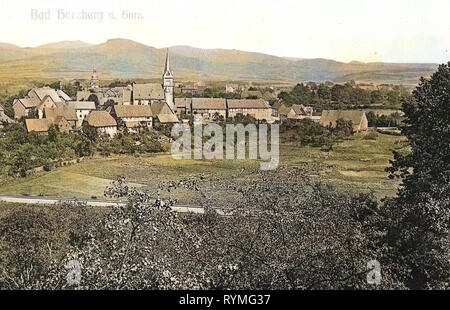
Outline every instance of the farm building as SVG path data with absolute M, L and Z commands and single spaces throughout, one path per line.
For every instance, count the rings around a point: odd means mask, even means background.
M 154 103 L 151 107 L 152 112 L 154 117 L 154 123 L 155 125 L 160 124 L 168 124 L 179 123 L 179 119 L 167 103 Z
M 15 99 L 13 103 L 13 107 L 15 116 L 14 117 L 18 119 L 24 116 L 29 116 L 30 110 L 36 109 L 38 118 L 43 118 L 43 115 L 45 108 L 55 107 L 60 104 L 70 101 L 70 97 L 61 90 L 57 91 L 49 87 L 43 87 L 41 88 L 37 88 L 30 90 L 25 98 Z
M 223 98 L 192 98 L 192 113 L 196 115 L 201 115 L 205 119 L 213 119 L 217 116 L 222 116 L 225 120 L 227 112 L 227 100 Z
M 26 119 L 25 122 L 26 127 L 28 132 L 34 132 L 42 134 L 47 134 L 50 127 L 53 123 L 53 119 Z
M 228 117 L 234 117 L 238 115 L 249 115 L 253 117 L 258 120 L 262 120 L 271 121 L 272 119 L 272 109 L 268 103 L 268 102 L 262 99 L 229 99 L 227 101 L 228 113 Z
M 0 128 L 2 128 L 5 122 L 6 123 L 14 123 L 14 120 L 13 120 L 8 116 L 5 114 L 5 110 L 3 106 L 0 103 Z
M 77 118 L 77 127 L 81 127 L 84 120 L 89 114 L 91 112 L 95 110 L 96 110 L 95 102 L 91 101 L 72 101 L 74 102 L 70 102 L 70 104 L 75 110 Z
M 73 106 L 65 104 L 61 104 L 56 107 L 45 108 L 44 113 L 45 118 L 47 119 L 51 119 L 55 121 L 58 119 L 64 118 L 70 125 L 71 128 L 74 129 L 78 120 L 76 113 L 76 112 Z
M 192 114 L 191 113 L 191 110 L 192 98 L 175 98 L 175 106 L 176 114 L 179 116 L 183 114 L 188 115 Z
M 364 111 L 354 110 L 323 110 L 321 118 L 319 123 L 323 126 L 328 126 L 335 127 L 338 119 L 342 119 L 346 121 L 351 121 L 353 125 L 353 129 L 355 132 L 366 131 L 368 128 L 368 121 L 366 115 Z
M 111 113 L 116 119 L 119 125 L 123 125 L 131 132 L 138 132 L 140 129 L 151 128 L 153 119 L 153 113 L 149 105 L 116 105 Z
M 104 111 L 92 111 L 86 118 L 83 125 L 92 127 L 96 129 L 99 134 L 103 133 L 108 134 L 112 138 L 117 132 L 117 122 L 108 112 Z

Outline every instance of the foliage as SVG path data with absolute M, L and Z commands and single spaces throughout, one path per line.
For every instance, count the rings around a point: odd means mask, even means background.
M 222 179 L 201 176 L 163 184 L 154 192 L 142 191 L 131 187 L 120 177 L 104 194 L 115 199 L 127 198 L 126 206 L 113 207 L 100 221 L 91 221 L 84 227 L 85 235 L 76 234 L 85 241 L 68 245 L 65 239 L 60 240 L 68 251 L 64 259 L 56 259 L 46 268 L 41 268 L 27 287 L 95 289 L 359 289 L 370 288 L 366 281 L 366 263 L 380 255 L 370 239 L 373 233 L 370 219 L 374 211 L 378 211 L 378 205 L 370 195 L 348 196 L 309 180 L 302 169 L 281 169 L 277 171 L 257 172 L 253 182 L 248 182 L 243 175 L 236 175 L 234 185 Z M 161 191 L 171 193 L 180 190 L 200 192 L 199 204 L 205 208 L 205 214 L 185 215 L 170 211 L 175 202 L 172 198 L 161 198 Z M 64 267 L 69 259 L 78 259 L 83 267 L 80 286 L 69 287 L 65 279 L 68 272 Z M 386 267 L 383 272 L 382 288 L 402 288 Z M 228 199 L 225 205 L 216 200 L 215 192 L 224 188 L 234 190 L 234 199 Z M 13 279 L 0 279 L 0 287 L 10 287 L 15 275 L 11 274 Z M 46 241 L 37 239 L 35 245 L 44 249 Z M 78 226 L 77 219 L 71 219 L 72 225 Z M 222 216 L 223 212 L 232 216 Z
M 403 99 L 410 97 L 409 91 L 399 86 L 394 86 L 390 88 L 382 88 L 379 90 L 366 90 L 358 87 L 351 83 L 347 83 L 343 85 L 339 84 L 335 84 L 331 86 L 326 83 L 322 83 L 315 87 L 309 87 L 302 83 L 295 85 L 291 92 L 283 91 L 277 97 L 287 106 L 291 106 L 295 104 L 302 104 L 306 106 L 314 106 L 316 110 L 329 109 L 343 109 L 366 108 L 372 106 L 382 106 L 386 108 L 399 108 Z
M 369 128 L 370 127 L 398 127 L 401 123 L 402 118 L 400 114 L 397 112 L 394 113 L 389 115 L 380 115 L 376 114 L 372 111 L 371 111 L 366 114 L 368 121 Z
M 450 116 L 449 112 L 450 92 L 450 63 L 446 65 L 441 65 L 436 73 L 429 79 L 422 78 L 420 84 L 413 93 L 415 98 L 403 101 L 403 109 L 405 116 L 404 124 L 401 128 L 402 132 L 408 139 L 410 152 L 395 152 L 395 159 L 388 171 L 393 175 L 397 175 L 403 178 L 403 183 L 398 193 L 398 198 L 387 202 L 385 210 L 386 214 L 386 237 L 392 250 L 390 254 L 393 262 L 398 264 L 398 273 L 402 274 L 406 283 L 413 288 L 448 288 L 450 264 L 449 250 L 450 238 L 449 232 L 450 214 Z
M 107 135 L 99 136 L 94 128 L 85 125 L 82 131 L 70 134 L 61 132 L 54 126 L 51 126 L 47 135 L 41 135 L 37 133 L 28 133 L 23 123 L 19 122 L 20 123 L 10 124 L 1 130 L 6 134 L 4 138 L 0 139 L 0 175 L 6 174 L 12 176 L 25 176 L 28 170 L 41 166 L 48 171 L 58 162 L 93 155 L 96 151 L 105 156 L 112 154 L 127 154 L 148 153 L 161 152 L 166 150 L 160 141 L 158 133 L 152 132 L 145 132 L 138 134 L 118 134 L 112 139 Z
M 280 127 L 280 133 L 281 141 L 286 142 L 299 142 L 301 146 L 310 145 L 316 147 L 326 147 L 327 149 L 331 149 L 333 144 L 343 139 L 350 137 L 353 133 L 352 123 L 341 119 L 337 120 L 336 128 L 326 127 L 309 119 L 304 119 L 302 120 L 287 120 L 282 123 Z
M 27 132 L 23 123 L 17 123 L 6 126 L 3 130 L 5 137 L 0 140 L 0 174 L 7 174 L 13 176 L 19 174 L 24 176 L 27 170 L 37 167 L 45 165 L 49 167 L 50 163 L 61 160 L 69 160 L 78 157 L 89 156 L 93 154 L 93 149 L 91 141 L 81 134 L 68 134 L 60 132 L 53 126 L 49 129 L 49 134 L 45 136 L 34 133 Z

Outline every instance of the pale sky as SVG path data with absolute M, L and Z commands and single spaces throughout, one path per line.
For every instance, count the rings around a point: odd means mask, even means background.
M 442 63 L 450 60 L 450 0 L 246 0 L 133 0 L 125 1 L 105 0 L 47 1 L 0 0 L 0 42 L 12 43 L 23 47 L 67 40 L 77 40 L 98 44 L 112 38 L 125 38 L 158 48 L 180 45 L 186 45 L 203 48 L 224 48 L 266 53 L 271 55 L 305 58 L 325 58 L 343 61 L 425 62 Z M 103 12 L 103 19 L 84 20 L 75 15 L 74 19 L 58 19 L 58 10 L 65 12 Z M 140 19 L 122 19 L 123 10 L 142 14 Z M 50 11 L 50 19 L 42 19 L 44 14 Z M 110 19 L 110 13 L 115 14 L 115 19 Z M 41 15 L 31 14 L 39 11 Z

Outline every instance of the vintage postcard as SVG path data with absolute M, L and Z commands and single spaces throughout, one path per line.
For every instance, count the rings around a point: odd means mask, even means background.
M 275 305 L 303 290 L 446 290 L 450 284 L 450 43 L 449 0 L 315 0 L 246 0 L 26 1 L 0 0 L 0 243 L 0 290 L 146 290 L 183 291 L 177 295 L 158 295 L 174 305 L 193 305 L 203 308 L 239 305 Z

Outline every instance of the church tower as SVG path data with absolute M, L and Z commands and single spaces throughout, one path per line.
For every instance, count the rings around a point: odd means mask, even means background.
M 164 94 L 165 100 L 171 109 L 175 112 L 174 95 L 174 82 L 173 73 L 170 68 L 170 61 L 169 50 L 167 49 L 165 65 L 165 68 L 163 73 L 162 82 L 162 86 L 164 90 Z
M 99 88 L 99 84 L 98 75 L 96 69 L 93 69 L 90 82 L 90 88 L 93 89 Z

